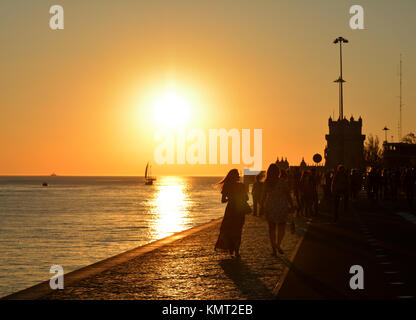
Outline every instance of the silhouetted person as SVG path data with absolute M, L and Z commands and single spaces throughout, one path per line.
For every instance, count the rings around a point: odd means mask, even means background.
M 334 221 L 337 222 L 338 218 L 339 203 L 342 197 L 343 198 L 344 204 L 344 211 L 348 210 L 349 185 L 349 181 L 347 171 L 343 165 L 339 165 L 333 179 L 332 184 L 331 190 L 334 198 Z
M 301 193 L 302 205 L 304 212 L 304 216 L 308 218 L 312 216 L 312 212 L 314 203 L 314 190 L 315 192 L 314 182 L 312 178 L 311 172 L 309 170 L 305 170 L 302 175 L 300 182 L 300 189 Z
M 367 189 L 369 199 L 373 200 L 378 201 L 379 199 L 380 186 L 382 182 L 380 170 L 376 169 L 378 168 L 372 167 L 368 175 L 368 191 Z
M 351 175 L 351 198 L 355 200 L 357 199 L 357 196 L 362 186 L 362 177 L 359 171 L 355 169 L 353 169 Z
M 318 191 L 318 187 L 320 184 L 320 176 L 315 168 L 312 168 L 311 172 L 311 176 L 313 189 L 313 215 L 316 216 L 319 214 L 319 204 Z
M 401 174 L 399 170 L 397 169 L 392 173 L 391 180 L 391 187 L 392 199 L 395 203 L 397 201 L 398 197 L 399 190 L 401 183 Z
M 242 231 L 245 220 L 245 214 L 249 213 L 251 209 L 247 203 L 248 198 L 245 186 L 239 182 L 240 177 L 237 169 L 231 169 L 225 178 L 221 180 L 218 184 L 221 188 L 222 197 L 221 202 L 227 204 L 218 239 L 215 246 L 215 249 L 226 250 L 232 255 L 236 257 L 240 256 L 239 250 L 240 248 Z
M 252 189 L 253 205 L 253 214 L 254 216 L 258 215 L 259 217 L 262 213 L 261 204 L 261 197 L 263 190 L 263 188 L 264 184 L 262 180 L 263 179 L 263 175 L 264 174 L 260 173 L 256 176 L 256 181 L 253 185 Z
M 272 255 L 276 257 L 276 249 L 280 254 L 284 253 L 281 247 L 281 244 L 285 234 L 286 223 L 289 221 L 289 214 L 293 207 L 292 199 L 291 198 L 288 183 L 285 178 L 280 178 L 279 168 L 275 164 L 271 164 L 267 171 L 262 200 L 263 209 L 269 225 L 269 235 L 272 248 Z M 277 227 L 277 236 L 276 233 L 276 225 Z
M 413 203 L 415 184 L 416 178 L 416 174 L 415 169 L 408 168 L 405 173 L 404 176 L 403 182 L 403 186 L 410 209 L 413 209 Z
M 332 170 L 330 170 L 325 173 L 324 192 L 324 198 L 326 202 L 326 203 L 330 203 L 330 201 L 332 198 L 332 194 L 331 189 L 333 177 L 334 174 Z
M 295 197 L 297 205 L 297 214 L 300 215 L 301 215 L 302 211 L 303 211 L 301 195 L 300 188 L 300 184 L 301 174 L 299 168 L 295 168 L 295 170 L 293 174 L 293 190 Z
M 382 171 L 382 176 L 381 183 L 382 193 L 381 195 L 383 200 L 387 200 L 390 197 L 391 177 L 390 171 L 388 169 L 384 168 Z
M 374 192 L 376 196 L 376 200 L 379 201 L 381 197 L 382 187 L 382 181 L 381 170 L 379 169 L 376 170 L 375 181 L 374 188 Z

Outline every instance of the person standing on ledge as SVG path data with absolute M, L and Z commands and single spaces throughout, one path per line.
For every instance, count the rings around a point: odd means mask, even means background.
M 239 258 L 240 254 L 239 250 L 240 248 L 242 231 L 245 220 L 245 214 L 250 213 L 251 209 L 247 202 L 248 198 L 245 186 L 239 181 L 240 177 L 237 169 L 233 169 L 228 172 L 226 177 L 216 184 L 221 188 L 222 197 L 221 202 L 227 204 L 222 222 L 218 239 L 215 245 L 215 251 L 216 249 L 227 251 L 233 256 Z
M 340 164 L 338 166 L 332 182 L 331 190 L 334 197 L 334 222 L 338 222 L 338 217 L 339 203 L 342 196 L 344 203 L 344 212 L 348 211 L 349 189 L 349 180 L 347 172 L 344 166 Z
M 289 214 L 293 209 L 293 204 L 287 181 L 280 177 L 280 171 L 276 164 L 271 164 L 267 171 L 262 200 L 265 216 L 268 221 L 269 227 L 269 233 L 272 250 L 272 255 L 276 257 L 276 249 L 280 254 L 284 253 L 281 246 L 285 233 L 286 224 L 289 219 Z M 277 227 L 277 236 L 276 233 L 276 225 Z

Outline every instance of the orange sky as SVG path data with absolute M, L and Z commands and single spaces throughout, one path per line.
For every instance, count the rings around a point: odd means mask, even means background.
M 155 144 L 153 136 L 158 126 L 152 113 L 153 104 L 164 92 L 167 86 L 174 87 L 189 104 L 190 118 L 187 127 L 207 130 L 211 128 L 263 129 L 263 164 L 264 168 L 278 156 L 286 156 L 291 164 L 298 164 L 304 156 L 309 163 L 314 153 L 323 153 L 328 116 L 338 113 L 338 87 L 333 81 L 338 78 L 338 47 L 331 42 L 340 34 L 350 41 L 344 49 L 345 106 L 344 115 L 363 116 L 364 134 L 372 133 L 384 137 L 382 129 L 386 124 L 392 130 L 388 133 L 397 139 L 398 107 L 398 55 L 403 54 L 404 133 L 416 130 L 415 92 L 416 66 L 413 58 L 416 52 L 414 37 L 416 4 L 412 1 L 360 1 L 365 11 L 365 30 L 350 30 L 349 23 L 351 1 L 210 1 L 58 1 L 65 9 L 65 30 L 55 31 L 49 29 L 49 1 L 4 1 L 0 3 L 2 49 L 0 53 L 1 61 L 0 175 L 49 174 L 53 172 L 63 175 L 142 175 L 147 161 L 152 161 Z M 222 175 L 231 167 L 242 169 L 244 165 L 154 165 L 154 175 Z

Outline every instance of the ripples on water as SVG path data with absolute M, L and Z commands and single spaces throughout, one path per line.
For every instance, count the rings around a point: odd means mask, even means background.
M 160 177 L 153 186 L 145 186 L 143 178 L 137 177 L 0 177 L 0 297 L 9 294 L 50 278 L 49 268 L 56 264 L 63 266 L 65 273 L 125 251 L 222 216 L 225 206 L 220 204 L 220 193 L 211 186 L 220 179 L 216 177 Z M 43 181 L 48 181 L 49 187 L 41 187 Z

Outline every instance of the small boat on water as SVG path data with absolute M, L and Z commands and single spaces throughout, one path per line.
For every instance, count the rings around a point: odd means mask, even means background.
M 44 187 L 48 186 L 48 183 L 47 182 L 43 182 L 42 185 Z
M 54 172 L 50 175 L 53 176 L 57 176 L 55 172 Z
M 154 183 L 152 182 L 156 180 L 156 178 L 154 177 L 152 177 L 150 171 L 151 173 L 151 166 L 147 163 L 145 171 L 145 185 L 151 185 Z

